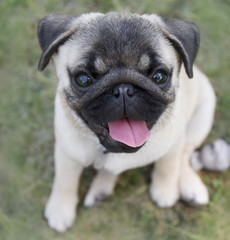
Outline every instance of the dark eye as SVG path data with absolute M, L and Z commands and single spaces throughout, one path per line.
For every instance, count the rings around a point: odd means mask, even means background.
M 156 72 L 153 76 L 153 80 L 156 84 L 160 85 L 161 84 L 165 84 L 163 83 L 167 82 L 168 78 L 168 75 L 164 73 L 159 71 L 160 72 Z
M 76 75 L 74 78 L 74 79 L 77 84 L 78 85 L 82 87 L 89 87 L 87 86 L 91 85 L 92 81 L 90 77 L 89 77 L 85 74 L 78 74 L 80 75 Z

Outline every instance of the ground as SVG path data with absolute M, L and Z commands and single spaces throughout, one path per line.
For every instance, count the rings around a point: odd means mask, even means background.
M 82 205 L 83 198 L 95 172 L 90 168 L 84 173 L 80 190 L 80 201 L 77 220 L 72 229 L 63 235 L 51 231 L 43 217 L 43 210 L 51 188 L 53 176 L 53 106 L 56 83 L 56 77 L 51 64 L 44 73 L 37 72 L 37 65 L 41 53 L 36 36 L 36 29 L 39 19 L 51 13 L 72 14 L 79 14 L 92 11 L 116 11 L 144 13 L 157 13 L 164 16 L 176 17 L 195 22 L 201 30 L 201 47 L 195 63 L 209 76 L 216 91 L 218 102 L 214 127 L 206 142 L 210 142 L 220 137 L 230 142 L 230 129 L 229 125 L 230 115 L 230 85 L 229 81 L 230 69 L 229 63 L 230 59 L 230 0 L 193 0 L 154 0 L 134 1 L 123 0 L 86 0 L 72 1 L 62 0 L 58 2 L 53 0 L 1 0 L 0 5 L 0 134 L 0 238 L 4 240 L 52 240 L 65 240 L 112 239 L 133 240 L 137 239 L 180 240 L 225 240 L 230 239 L 230 170 L 223 173 L 212 173 L 204 171 L 200 173 L 210 192 L 210 202 L 208 206 L 201 208 L 191 208 L 180 202 L 170 209 L 159 209 L 152 203 L 148 195 L 148 188 L 151 166 L 126 172 L 121 176 L 116 187 L 114 196 L 103 204 L 93 209 L 85 209 Z

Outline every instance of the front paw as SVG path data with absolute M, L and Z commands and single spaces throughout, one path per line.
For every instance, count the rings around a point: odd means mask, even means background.
M 76 199 L 67 200 L 67 199 L 60 198 L 51 196 L 46 206 L 44 215 L 47 220 L 50 227 L 55 230 L 61 233 L 65 232 L 67 229 L 71 227 L 74 221 L 76 216 L 75 209 L 77 201 Z
M 209 196 L 207 188 L 203 183 L 198 175 L 194 172 L 190 172 L 190 173 L 182 175 L 181 179 L 180 180 L 180 191 L 181 199 L 188 203 L 190 205 L 195 206 L 204 205 L 208 204 L 209 200 Z
M 167 186 L 162 184 L 152 184 L 150 187 L 150 195 L 152 199 L 159 207 L 164 208 L 172 207 L 178 201 L 179 197 L 179 193 L 177 185 L 174 186 L 170 185 Z

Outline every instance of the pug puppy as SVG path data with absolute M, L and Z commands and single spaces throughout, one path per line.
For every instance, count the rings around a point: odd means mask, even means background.
M 155 166 L 152 175 L 152 181 L 149 192 L 152 199 L 159 207 L 172 207 L 179 198 L 193 205 L 200 205 L 207 204 L 209 199 L 207 189 L 199 177 L 190 166 L 189 159 L 194 150 L 200 146 L 210 131 L 213 121 L 215 105 L 215 95 L 207 77 L 193 65 L 199 46 L 199 31 L 194 24 L 176 19 L 164 18 L 154 15 L 144 15 L 111 13 L 107 14 L 92 13 L 79 16 L 50 15 L 41 20 L 38 27 L 38 37 L 42 51 L 38 69 L 42 71 L 52 59 L 59 79 L 55 102 L 55 177 L 51 194 L 45 209 L 45 216 L 51 228 L 63 232 L 71 226 L 76 216 L 76 208 L 78 201 L 77 191 L 82 170 L 93 163 L 98 172 L 84 200 L 84 206 L 89 207 L 97 205 L 100 201 L 112 194 L 118 175 L 126 170 L 143 166 L 155 162 Z

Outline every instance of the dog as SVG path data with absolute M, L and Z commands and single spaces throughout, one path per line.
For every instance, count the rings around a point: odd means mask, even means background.
M 45 208 L 45 217 L 51 227 L 59 232 L 63 232 L 71 227 L 76 217 L 76 207 L 78 203 L 77 191 L 79 184 L 79 179 L 84 168 L 92 164 L 98 171 L 84 200 L 84 206 L 89 207 L 95 206 L 102 200 L 112 194 L 118 175 L 127 170 L 155 163 L 151 178 L 151 184 L 149 190 L 151 198 L 158 206 L 164 208 L 172 206 L 180 199 L 192 205 L 203 205 L 208 203 L 209 199 L 208 190 L 199 177 L 189 164 L 189 159 L 194 150 L 202 144 L 210 131 L 213 123 L 216 100 L 214 91 L 208 79 L 194 64 L 200 43 L 199 31 L 195 24 L 172 18 L 164 18 L 154 14 L 147 15 L 110 13 L 105 14 L 97 13 L 91 13 L 78 16 L 50 15 L 40 21 L 38 27 L 38 37 L 42 52 L 38 68 L 41 71 L 46 68 L 51 59 L 54 63 L 59 81 L 55 101 L 55 117 L 54 121 L 55 135 L 55 177 L 51 194 Z

